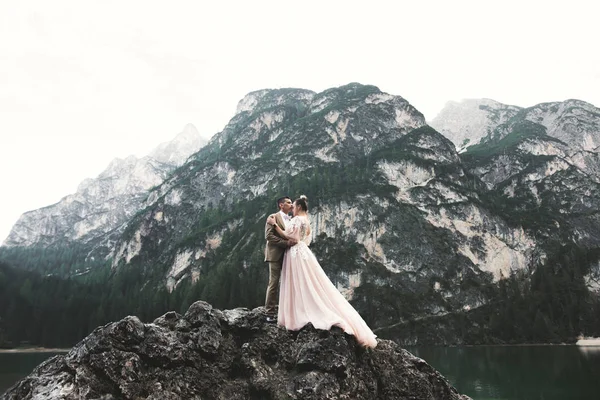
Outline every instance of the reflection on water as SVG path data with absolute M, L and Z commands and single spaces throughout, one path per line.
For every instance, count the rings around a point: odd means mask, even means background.
M 36 352 L 32 353 L 0 353 L 0 394 L 4 393 L 9 388 L 13 385 L 20 379 L 32 372 L 35 367 L 44 361 L 58 354 L 65 354 L 63 353 L 41 352 Z
M 407 349 L 440 371 L 460 392 L 468 395 L 477 400 L 489 399 L 532 400 L 596 400 L 600 398 L 600 347 L 558 346 L 478 346 L 476 347 L 408 347 Z
M 600 357 L 600 346 L 577 346 L 578 349 L 581 354 L 587 358 L 590 357 Z

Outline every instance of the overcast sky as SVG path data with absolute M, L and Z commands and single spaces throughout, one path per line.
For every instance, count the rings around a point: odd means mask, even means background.
M 376 85 L 385 92 L 403 96 L 431 120 L 448 100 L 485 97 L 520 106 L 576 98 L 600 106 L 600 66 L 598 10 L 593 1 L 381 1 L 173 1 L 61 1 L 1 0 L 0 11 L 0 243 L 23 212 L 52 204 L 74 191 L 83 179 L 97 176 L 114 157 L 143 156 L 161 142 L 170 140 L 190 122 L 208 137 L 221 130 L 234 113 L 238 101 L 250 91 L 266 88 L 299 87 L 318 91 L 352 82 Z

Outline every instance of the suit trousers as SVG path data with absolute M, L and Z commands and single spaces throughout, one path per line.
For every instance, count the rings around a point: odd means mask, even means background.
M 278 292 L 280 281 L 281 272 L 282 266 L 282 261 L 275 262 L 269 262 L 269 272 L 270 270 L 269 282 L 266 293 L 265 308 L 267 313 L 273 315 L 277 313 L 278 299 Z

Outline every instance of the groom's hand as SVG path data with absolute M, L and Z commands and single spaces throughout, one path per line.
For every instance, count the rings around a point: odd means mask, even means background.
M 297 240 L 293 239 L 288 239 L 288 245 L 289 247 L 293 246 L 298 243 Z

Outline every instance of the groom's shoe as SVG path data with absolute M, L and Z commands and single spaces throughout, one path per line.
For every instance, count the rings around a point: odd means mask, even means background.
M 268 315 L 266 318 L 266 322 L 271 323 L 275 323 L 277 322 L 277 318 L 276 316 Z

